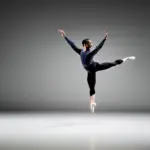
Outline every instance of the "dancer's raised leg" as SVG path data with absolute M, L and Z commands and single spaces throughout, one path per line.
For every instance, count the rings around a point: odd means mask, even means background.
M 128 60 L 135 60 L 137 58 L 134 56 L 128 56 L 130 57 L 126 57 L 123 59 L 121 59 L 125 62 Z
M 99 71 L 108 69 L 121 64 L 127 61 L 128 60 L 134 60 L 135 58 L 135 56 L 128 56 L 130 57 L 126 57 L 122 59 L 118 59 L 113 62 L 107 62 L 101 63 L 95 62 L 94 66 L 95 64 L 95 70 L 96 72 Z

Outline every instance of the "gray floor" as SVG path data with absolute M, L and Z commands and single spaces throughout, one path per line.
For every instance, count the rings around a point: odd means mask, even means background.
M 55 113 L 45 113 L 31 114 L 0 114 L 0 150 L 34 150 L 32 149 L 41 150 L 86 150 L 146 150 L 150 150 L 150 114 L 139 114 L 111 113 L 102 113 L 91 115 L 93 114 L 77 113 L 79 114 Z

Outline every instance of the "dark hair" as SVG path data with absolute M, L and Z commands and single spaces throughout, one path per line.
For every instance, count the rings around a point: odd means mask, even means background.
M 88 43 L 89 39 L 87 38 L 88 39 L 84 39 L 82 42 L 82 44 L 83 46 Z

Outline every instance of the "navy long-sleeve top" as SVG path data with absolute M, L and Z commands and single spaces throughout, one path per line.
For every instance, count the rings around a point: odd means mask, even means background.
M 88 49 L 85 51 L 84 50 L 77 47 L 74 43 L 75 42 L 73 42 L 68 38 L 66 36 L 64 37 L 68 43 L 76 53 L 78 53 L 80 56 L 83 67 L 86 68 L 91 65 L 94 61 L 93 60 L 94 55 L 98 54 L 97 53 L 102 47 L 106 39 L 106 38 L 103 39 L 98 46 L 97 45 L 95 49 L 91 51 Z

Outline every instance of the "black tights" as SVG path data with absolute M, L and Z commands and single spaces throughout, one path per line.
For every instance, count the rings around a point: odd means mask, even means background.
M 121 59 L 119 59 L 113 62 L 106 62 L 102 63 L 94 62 L 89 69 L 87 77 L 87 81 L 90 89 L 90 93 L 89 91 L 90 96 L 94 95 L 95 93 L 96 76 L 96 72 L 99 71 L 105 70 L 117 65 L 119 65 L 123 63 L 123 60 Z

